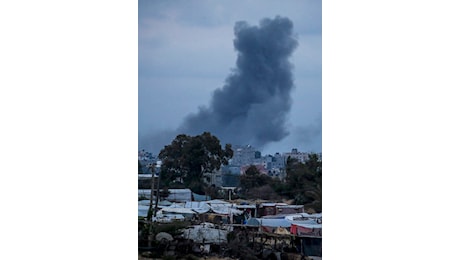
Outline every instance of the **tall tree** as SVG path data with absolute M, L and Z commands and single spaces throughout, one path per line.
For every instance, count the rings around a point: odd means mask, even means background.
M 230 144 L 226 144 L 223 150 L 219 139 L 208 132 L 205 132 L 200 135 L 194 136 L 190 136 L 183 134 L 177 136 L 170 145 L 166 146 L 160 151 L 159 158 L 163 161 L 161 173 L 165 183 L 170 184 L 175 181 L 182 183 L 186 187 L 190 188 L 195 193 L 203 194 L 206 186 L 202 180 L 203 174 L 208 172 L 212 172 L 219 169 L 222 164 L 227 165 L 228 161 L 233 155 L 233 151 Z
M 272 187 L 277 182 L 267 175 L 261 173 L 255 165 L 251 165 L 240 178 L 240 185 L 242 189 L 242 195 L 247 199 L 263 199 L 276 200 L 281 198 Z
M 270 179 L 271 178 L 266 175 L 261 174 L 257 167 L 255 165 L 251 165 L 246 169 L 245 174 L 241 175 L 240 178 L 240 185 L 244 192 L 257 187 L 263 186 L 269 183 Z
M 287 176 L 286 180 L 287 194 L 297 204 L 303 204 L 316 210 L 317 211 L 321 211 L 322 203 L 322 163 L 321 154 L 311 153 L 305 163 L 302 163 L 295 159 L 289 158 L 288 157 L 286 169 Z

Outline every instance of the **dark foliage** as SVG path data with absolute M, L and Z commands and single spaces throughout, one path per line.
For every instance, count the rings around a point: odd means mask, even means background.
M 219 139 L 208 132 L 204 132 L 203 134 L 192 137 L 184 134 L 179 135 L 174 139 L 170 145 L 166 146 L 160 152 L 159 157 L 163 162 L 161 170 L 162 179 L 162 183 L 170 188 L 181 187 L 185 187 L 189 188 L 194 192 L 200 194 L 204 194 L 207 186 L 202 180 L 203 174 L 208 172 L 212 172 L 219 169 L 222 164 L 227 165 L 228 161 L 233 155 L 233 151 L 230 144 L 226 144 L 224 149 L 222 149 Z
M 276 178 L 271 178 L 265 174 L 261 174 L 255 166 L 250 166 L 240 178 L 241 196 L 247 199 L 261 199 L 274 200 L 289 199 L 294 200 L 294 204 L 304 205 L 308 208 L 311 208 L 317 212 L 322 212 L 322 163 L 320 154 L 312 153 L 308 155 L 308 160 L 304 163 L 292 158 L 287 158 L 286 169 L 286 180 L 283 182 Z

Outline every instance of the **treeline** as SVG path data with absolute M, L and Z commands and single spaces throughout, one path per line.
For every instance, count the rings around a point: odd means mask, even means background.
M 309 153 L 307 162 L 300 162 L 293 158 L 288 157 L 286 164 L 286 177 L 284 182 L 277 178 L 272 178 L 265 174 L 260 173 L 258 169 L 254 166 L 250 166 L 240 178 L 240 187 L 241 185 L 240 197 L 245 199 L 286 200 L 292 200 L 293 204 L 304 205 L 308 208 L 312 208 L 317 212 L 321 212 L 322 206 L 322 166 L 321 155 L 317 153 Z
M 209 177 L 204 175 L 219 169 L 221 165 L 227 165 L 229 160 L 234 155 L 230 143 L 222 147 L 219 139 L 207 131 L 198 136 L 179 135 L 168 145 L 161 150 L 159 158 L 162 162 L 160 188 L 189 188 L 197 194 L 205 194 L 215 198 L 227 196 L 213 185 L 208 185 L 210 181 Z M 235 198 L 276 200 L 289 199 L 295 204 L 307 206 L 320 213 L 322 204 L 321 195 L 322 163 L 320 154 L 310 153 L 306 162 L 301 162 L 292 158 L 288 158 L 286 164 L 286 177 L 283 181 L 260 173 L 258 169 L 254 166 L 249 167 L 239 180 L 240 188 Z M 138 169 L 141 174 L 141 166 L 139 162 Z

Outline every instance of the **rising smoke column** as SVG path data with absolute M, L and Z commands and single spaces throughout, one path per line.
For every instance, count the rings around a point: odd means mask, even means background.
M 293 88 L 292 64 L 288 60 L 298 43 L 293 34 L 293 24 L 289 19 L 278 16 L 274 19 L 262 19 L 258 27 L 249 25 L 245 22 L 236 22 L 234 29 L 234 47 L 238 54 L 235 68 L 227 78 L 223 87 L 214 91 L 209 107 L 200 107 L 198 113 L 187 116 L 179 130 L 188 134 L 200 134 L 204 131 L 209 131 L 224 143 L 241 144 L 249 144 L 261 147 L 270 142 L 279 141 L 289 134 L 286 128 L 286 118 L 291 106 L 291 100 L 290 93 Z

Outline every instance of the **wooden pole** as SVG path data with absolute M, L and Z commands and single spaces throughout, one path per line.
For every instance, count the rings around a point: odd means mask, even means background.
M 159 197 L 160 180 L 160 177 L 161 175 L 159 171 L 158 176 L 158 182 L 157 187 L 156 198 L 155 209 L 154 213 L 154 217 L 156 217 L 158 209 Z
M 151 190 L 149 206 L 148 214 L 147 219 L 148 221 L 152 221 L 152 216 L 153 208 L 152 210 L 153 205 L 153 201 L 154 185 L 154 167 L 152 166 L 151 165 L 150 170 L 152 174 L 151 183 Z
M 150 169 L 152 173 L 151 190 L 150 198 L 149 209 L 147 219 L 149 233 L 148 231 L 148 247 L 151 248 L 152 246 L 153 237 L 152 226 L 153 222 L 152 217 L 153 196 L 154 186 L 154 169 L 156 169 L 152 166 L 151 165 Z

